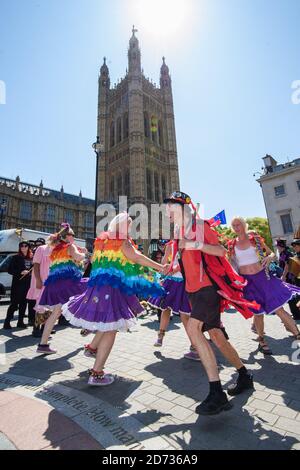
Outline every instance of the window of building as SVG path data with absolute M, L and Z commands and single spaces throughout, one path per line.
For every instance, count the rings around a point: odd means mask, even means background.
M 117 179 L 117 185 L 118 191 L 118 195 L 121 196 L 123 195 L 123 186 L 122 175 L 120 174 Z
M 155 195 L 155 198 L 156 202 L 159 202 L 160 198 L 159 189 L 159 180 L 158 173 L 155 173 L 154 176 Z
M 163 201 L 167 196 L 166 180 L 166 179 L 164 175 L 163 174 L 161 180 L 162 189 L 162 193 Z
M 152 176 L 151 171 L 152 170 L 148 169 L 146 171 L 147 192 L 147 199 L 151 201 L 152 201 L 153 197 L 152 190 Z
M 158 122 L 156 116 L 152 116 L 151 119 L 151 137 L 153 142 L 156 143 L 157 143 L 157 141 L 158 135 L 157 137 L 158 131 Z
M 277 186 L 274 188 L 275 196 L 278 197 L 283 196 L 287 193 L 285 193 L 285 189 L 284 185 L 279 185 L 281 186 Z
M 120 116 L 117 121 L 117 143 L 120 143 L 122 140 L 122 122 Z
M 124 192 L 125 194 L 129 199 L 130 195 L 130 174 L 129 170 L 126 170 L 125 177 L 124 187 L 125 191 Z
M 296 182 L 298 183 L 297 184 L 298 190 L 300 190 L 300 180 Z
M 94 224 L 94 214 L 93 214 L 89 212 L 88 212 L 86 213 L 85 214 L 85 227 L 88 228 L 92 228 Z
M 114 199 L 115 193 L 115 180 L 114 176 L 112 176 L 110 182 L 110 198 L 113 199 Z
M 110 129 L 110 147 L 113 147 L 115 144 L 115 125 L 114 120 L 111 124 Z
M 162 148 L 163 146 L 163 130 L 162 123 L 163 122 L 159 121 L 158 126 L 158 136 L 159 144 Z
M 32 218 L 32 205 L 31 203 L 26 201 L 22 201 L 20 204 L 20 218 L 26 220 L 31 220 Z
M 129 126 L 128 113 L 125 113 L 125 114 L 123 118 L 123 133 L 124 139 L 128 138 L 129 134 Z
M 150 126 L 149 117 L 148 113 L 144 113 L 144 129 L 145 137 L 149 138 L 150 136 Z
M 70 210 L 66 210 L 65 213 L 65 222 L 69 223 L 70 225 L 74 225 L 74 212 Z
M 45 221 L 50 222 L 55 222 L 56 218 L 56 210 L 55 206 L 49 205 L 45 208 Z
M 92 245 L 92 240 L 94 240 L 94 233 L 90 231 L 86 231 L 85 233 L 84 231 L 84 239 L 87 241 L 91 241 L 91 247 Z
M 8 199 L 5 197 L 0 196 L 0 230 L 4 229 L 5 227 L 5 216 L 7 213 L 8 203 Z
M 284 234 L 294 233 L 292 232 L 294 232 L 293 227 L 293 226 L 290 214 L 285 214 L 280 216 L 281 218 L 282 225 Z

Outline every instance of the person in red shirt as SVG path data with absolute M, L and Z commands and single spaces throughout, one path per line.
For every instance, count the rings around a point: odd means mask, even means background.
M 211 339 L 229 362 L 237 369 L 238 375 L 237 382 L 228 389 L 228 394 L 233 396 L 239 394 L 245 390 L 253 389 L 253 376 L 249 373 L 239 357 L 237 352 L 226 338 L 222 330 L 221 317 L 221 298 L 219 294 L 219 289 L 209 276 L 205 260 L 204 254 L 222 258 L 226 253 L 225 248 L 219 244 L 217 233 L 212 230 L 208 224 L 201 220 L 194 209 L 190 207 L 191 201 L 190 197 L 184 193 L 177 191 L 164 201 L 167 205 L 167 214 L 175 226 L 175 236 L 178 240 L 181 267 L 185 280 L 186 288 L 191 306 L 191 316 L 188 322 L 187 329 L 188 334 L 199 355 L 208 376 L 210 389 L 208 396 L 195 410 L 199 415 L 212 415 L 231 408 L 232 406 L 222 388 L 219 375 L 216 358 L 212 348 L 205 337 L 204 332 L 208 332 Z

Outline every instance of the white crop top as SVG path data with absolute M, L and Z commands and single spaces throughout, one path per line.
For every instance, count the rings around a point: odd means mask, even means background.
M 235 252 L 238 265 L 240 267 L 257 263 L 259 260 L 258 256 L 254 247 L 252 246 L 246 249 L 242 250 L 241 250 L 236 247 L 235 248 Z

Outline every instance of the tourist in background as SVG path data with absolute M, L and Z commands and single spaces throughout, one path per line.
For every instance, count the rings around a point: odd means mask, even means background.
M 24 322 L 24 318 L 28 301 L 27 301 L 26 297 L 30 286 L 33 257 L 29 242 L 24 241 L 19 243 L 19 253 L 12 257 L 8 271 L 13 277 L 11 291 L 11 302 L 7 312 L 6 318 L 4 324 L 4 329 L 12 329 L 11 322 L 13 319 L 15 311 L 19 310 L 17 328 L 26 328 L 27 326 Z

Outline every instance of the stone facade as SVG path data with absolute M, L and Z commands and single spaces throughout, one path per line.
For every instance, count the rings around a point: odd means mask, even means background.
M 5 178 L 0 178 L 0 191 L 1 215 L 2 229 L 17 228 L 25 228 L 52 233 L 56 231 L 59 227 L 61 222 L 65 221 L 70 223 L 74 230 L 76 237 L 84 239 L 92 239 L 94 227 L 94 201 L 83 197 L 81 193 L 77 196 L 65 193 L 62 187 L 60 191 L 52 190 L 44 187 L 42 182 L 37 186 L 22 182 L 18 176 L 15 181 Z
M 110 202 L 117 204 L 119 195 L 127 195 L 129 204 L 138 203 L 143 203 L 147 205 L 157 202 L 162 202 L 163 198 L 171 192 L 179 189 L 179 181 L 172 85 L 169 69 L 163 57 L 160 76 L 160 88 L 144 76 L 141 66 L 141 52 L 134 27 L 129 44 L 128 55 L 128 70 L 124 78 L 115 86 L 111 88 L 109 70 L 105 60 L 100 70 L 99 83 L 98 112 L 98 121 L 97 130 L 98 140 L 103 146 L 98 165 L 98 176 L 97 203 Z
M 280 237 L 285 239 L 290 243 L 300 223 L 300 158 L 285 164 L 279 164 L 270 156 L 268 155 L 263 159 L 265 166 L 263 175 L 257 180 L 261 186 L 273 241 Z

